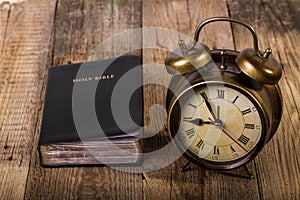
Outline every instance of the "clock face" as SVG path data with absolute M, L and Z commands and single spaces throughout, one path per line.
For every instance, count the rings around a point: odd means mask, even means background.
M 259 143 L 262 137 L 263 127 L 260 111 L 258 106 L 249 94 L 240 88 L 233 86 L 221 84 L 211 84 L 208 86 L 200 85 L 186 92 L 180 96 L 181 108 L 179 113 L 174 115 L 175 130 L 173 130 L 177 136 L 176 138 L 177 142 L 186 153 L 196 161 L 202 162 L 214 165 L 231 165 L 242 161 L 251 155 Z

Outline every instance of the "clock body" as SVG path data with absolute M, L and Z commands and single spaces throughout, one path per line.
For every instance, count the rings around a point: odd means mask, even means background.
M 273 136 L 279 125 L 282 113 L 282 99 L 280 90 L 277 84 L 270 85 L 260 83 L 252 79 L 240 70 L 235 61 L 240 52 L 230 50 L 213 50 L 211 54 L 212 61 L 197 69 L 183 75 L 174 75 L 171 79 L 167 96 L 166 103 L 168 114 L 168 122 L 167 124 L 169 133 L 173 139 L 174 143 L 187 159 L 200 166 L 217 170 L 227 170 L 236 168 L 245 164 L 251 160 L 261 151 L 263 147 Z

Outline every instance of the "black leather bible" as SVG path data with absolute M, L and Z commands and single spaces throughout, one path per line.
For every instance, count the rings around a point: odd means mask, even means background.
M 48 69 L 48 78 L 38 150 L 39 150 L 41 165 L 46 166 L 76 165 L 136 163 L 140 160 L 142 151 L 141 142 L 139 137 L 142 131 L 143 119 L 143 104 L 142 71 L 140 59 L 138 56 L 123 56 L 99 61 L 88 62 L 52 67 Z

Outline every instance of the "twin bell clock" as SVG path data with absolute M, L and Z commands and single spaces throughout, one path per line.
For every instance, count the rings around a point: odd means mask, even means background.
M 271 55 L 271 48 L 264 51 L 259 50 L 256 32 L 250 25 L 240 20 L 226 17 L 217 17 L 204 20 L 196 29 L 194 40 L 191 44 L 187 45 L 180 39 L 179 47 L 168 55 L 165 62 L 168 73 L 172 74 L 166 101 L 168 115 L 167 128 L 176 146 L 190 162 L 202 167 L 217 170 L 229 170 L 244 166 L 257 155 L 273 136 L 279 125 L 282 114 L 282 98 L 278 82 L 282 74 L 282 68 Z M 204 44 L 198 43 L 200 32 L 206 24 L 223 21 L 236 23 L 245 27 L 251 32 L 253 39 L 253 48 L 245 48 L 241 52 L 225 49 L 211 50 Z

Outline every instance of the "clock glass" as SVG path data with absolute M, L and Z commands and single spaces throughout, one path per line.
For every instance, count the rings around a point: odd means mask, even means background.
M 260 108 L 253 97 L 248 92 L 237 86 L 221 83 L 212 83 L 210 84 L 199 84 L 194 86 L 181 94 L 179 98 L 181 106 L 174 107 L 173 114 L 174 130 L 170 131 L 176 133 L 176 138 L 175 142 L 183 149 L 188 156 L 193 158 L 194 160 L 209 164 L 218 165 L 231 165 L 235 163 L 246 161 L 255 150 L 261 141 L 263 130 L 262 117 Z

